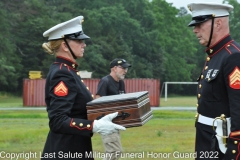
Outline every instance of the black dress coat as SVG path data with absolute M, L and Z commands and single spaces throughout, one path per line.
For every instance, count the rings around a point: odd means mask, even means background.
M 51 66 L 48 74 L 46 79 L 45 94 L 45 101 L 47 106 L 47 110 L 49 119 L 49 125 L 50 129 L 45 145 L 42 155 L 41 159 L 47 160 L 60 159 L 72 159 L 93 160 L 92 155 L 93 155 L 92 148 L 91 138 L 93 134 L 92 131 L 92 121 L 87 120 L 87 116 L 86 103 L 93 99 L 91 94 L 81 79 L 81 78 L 77 71 L 77 65 L 69 60 L 62 57 L 57 57 L 55 62 Z
M 227 142 L 227 150 L 225 154 L 215 152 L 214 155 L 217 159 L 232 160 L 240 159 L 240 103 L 240 45 L 233 40 L 230 35 L 226 35 L 226 36 L 214 45 L 207 49 L 206 52 L 208 55 L 203 69 L 199 78 L 197 98 L 198 100 L 197 109 L 198 113 L 204 116 L 211 118 L 220 117 L 221 114 L 223 114 L 227 117 L 231 117 L 231 132 Z M 208 126 L 197 122 L 196 125 L 196 150 L 198 154 L 198 159 L 208 159 L 210 158 L 205 156 L 212 154 L 211 149 L 212 135 L 214 134 L 212 126 Z M 201 154 L 203 156 L 200 158 Z

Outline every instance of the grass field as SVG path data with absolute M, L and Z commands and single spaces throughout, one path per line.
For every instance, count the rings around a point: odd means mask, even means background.
M 124 152 L 120 160 L 153 160 L 157 159 L 162 160 L 171 160 L 180 159 L 193 160 L 193 157 L 188 157 L 189 154 L 193 154 L 194 150 L 194 134 L 195 136 L 194 118 L 195 112 L 189 111 L 169 111 L 153 110 L 154 117 L 147 123 L 141 127 L 128 128 L 127 130 L 121 132 L 121 141 L 123 146 Z M 46 111 L 36 110 L 38 111 L 31 111 L 19 110 L 15 111 L 11 110 L 0 110 L 0 160 L 9 160 L 12 158 L 2 157 L 8 154 L 21 153 L 34 153 L 34 156 L 29 158 L 29 160 L 34 160 L 39 159 L 42 150 L 49 130 L 48 124 L 48 120 Z M 170 97 L 167 102 L 161 102 L 161 106 L 167 107 L 168 106 L 193 106 L 192 103 L 195 104 L 195 97 Z M 15 105 L 22 107 L 22 99 L 18 97 L 0 97 L 0 108 L 11 107 L 16 107 Z M 95 133 L 92 138 L 93 148 L 94 151 L 102 153 L 104 151 L 100 135 Z M 18 160 L 25 160 L 26 158 L 18 158 Z M 95 160 L 101 160 L 101 158 L 95 158 Z M 183 157 L 178 158 L 179 155 Z
M 129 155 L 125 155 L 121 160 L 135 160 L 139 159 L 148 160 L 157 159 L 168 160 L 179 159 L 173 157 L 173 153 L 193 153 L 194 149 L 194 112 L 188 111 L 181 112 L 179 111 L 153 111 L 154 117 L 148 123 L 141 127 L 128 128 L 127 130 L 121 132 L 121 141 L 124 149 L 124 153 L 133 154 L 137 154 L 143 156 L 143 152 L 145 157 L 129 157 Z M 35 158 L 29 158 L 33 160 L 38 159 L 43 148 L 49 128 L 48 127 L 48 119 L 45 111 L 0 111 L 0 152 L 3 151 L 6 153 L 35 153 L 39 156 Z M 103 152 L 103 146 L 99 134 L 94 134 L 92 140 L 94 152 Z M 8 158 L 0 158 L 2 160 L 11 160 Z M 185 158 L 189 160 L 194 158 Z M 100 160 L 100 158 L 96 158 L 96 160 Z
M 176 106 L 187 107 L 194 107 L 197 102 L 197 100 L 195 96 L 181 96 L 176 97 L 175 96 L 171 97 L 168 97 L 166 102 L 164 97 L 161 97 L 160 100 L 160 107 Z M 22 97 L 16 97 L 0 96 L 0 108 L 11 107 L 23 107 L 23 102 Z
M 189 107 L 195 107 L 197 102 L 197 98 L 194 96 L 183 96 L 179 97 L 181 96 L 175 97 L 176 96 L 172 97 L 168 97 L 166 102 L 164 97 L 161 97 L 160 100 L 160 106 L 163 107 L 174 106 Z
M 22 97 L 14 97 L 10 96 L 12 97 L 6 96 L 0 96 L 0 108 L 11 107 L 23 107 L 23 102 Z

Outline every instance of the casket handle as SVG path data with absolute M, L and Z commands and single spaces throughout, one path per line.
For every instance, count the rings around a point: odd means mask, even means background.
M 131 115 L 132 114 L 130 114 L 126 112 L 122 112 L 124 111 L 120 112 L 123 114 L 117 114 L 119 115 L 115 118 L 121 117 L 122 119 L 123 120 Z
M 130 113 L 124 112 L 122 110 L 121 114 L 118 114 L 116 118 L 117 118 L 121 117 L 122 119 L 123 120 L 131 115 Z M 97 117 L 96 119 L 98 120 L 105 116 L 105 114 L 101 114 L 103 115 Z

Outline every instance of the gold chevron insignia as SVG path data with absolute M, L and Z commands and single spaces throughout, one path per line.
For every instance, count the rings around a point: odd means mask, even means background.
M 55 95 L 60 96 L 66 96 L 68 93 L 68 89 L 62 80 L 54 89 L 54 91 Z
M 229 76 L 229 84 L 231 88 L 236 89 L 240 89 L 240 69 L 237 67 L 235 67 L 235 68 Z

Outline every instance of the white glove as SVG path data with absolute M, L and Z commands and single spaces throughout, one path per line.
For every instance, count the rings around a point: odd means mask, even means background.
M 98 120 L 94 120 L 93 126 L 93 130 L 91 131 L 98 133 L 100 133 L 102 135 L 106 135 L 116 132 L 118 132 L 118 130 L 126 130 L 126 128 L 120 125 L 118 125 L 114 123 L 112 123 L 112 118 L 113 120 L 116 116 L 117 118 L 118 112 L 116 112 L 114 113 L 109 114 Z

